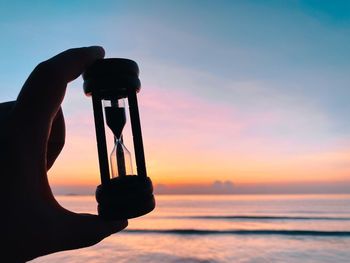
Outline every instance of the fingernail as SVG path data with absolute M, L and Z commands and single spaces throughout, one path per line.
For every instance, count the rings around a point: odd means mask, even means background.
M 121 220 L 117 221 L 114 221 L 110 222 L 111 226 L 110 224 L 111 229 L 114 233 L 118 232 L 124 229 L 128 226 L 128 221 L 126 220 Z
M 87 48 L 89 49 L 89 51 L 93 53 L 96 57 L 97 58 L 104 58 L 105 54 L 105 51 L 103 47 L 101 46 L 91 46 Z
M 122 228 L 123 226 L 123 229 L 127 227 L 128 225 L 128 220 L 123 220 L 125 221 L 119 221 L 119 222 L 121 226 Z

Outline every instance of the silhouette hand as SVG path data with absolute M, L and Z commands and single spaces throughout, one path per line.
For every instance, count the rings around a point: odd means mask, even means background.
M 47 171 L 54 163 L 64 144 L 65 132 L 64 119 L 60 106 L 64 97 L 67 83 L 76 78 L 90 65 L 97 59 L 104 57 L 104 50 L 99 47 L 91 47 L 87 48 L 70 49 L 38 65 L 30 75 L 23 87 L 16 101 L 0 104 L 0 120 L 2 124 L 0 136 L 0 158 L 2 186 L 0 193 L 3 207 L 0 226 L 3 239 L 1 255 L 5 262 L 22 262 L 40 256 L 59 251 L 79 248 L 89 246 L 97 243 L 108 236 L 123 229 L 127 226 L 127 221 L 107 221 L 95 215 L 74 213 L 65 209 L 58 204 L 51 191 L 47 177 Z

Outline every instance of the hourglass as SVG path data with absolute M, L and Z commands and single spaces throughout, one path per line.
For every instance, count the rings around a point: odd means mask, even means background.
M 136 95 L 140 90 L 139 70 L 137 65 L 134 61 L 127 59 L 114 58 L 110 59 L 99 59 L 83 73 L 84 85 L 84 93 L 92 98 L 99 162 L 101 183 L 96 190 L 96 199 L 98 203 L 98 212 L 100 216 L 110 219 L 124 219 L 137 217 L 148 213 L 154 209 L 155 203 L 151 179 L 147 177 L 140 121 L 137 99 Z M 136 164 L 137 168 L 137 175 L 134 174 L 132 166 L 131 154 L 124 144 L 123 135 L 123 130 L 126 123 L 126 115 L 125 98 L 128 102 L 130 119 L 132 131 Z M 111 176 L 110 175 L 105 132 L 103 109 L 104 109 L 106 123 L 113 133 L 114 137 L 114 146 L 110 156 Z

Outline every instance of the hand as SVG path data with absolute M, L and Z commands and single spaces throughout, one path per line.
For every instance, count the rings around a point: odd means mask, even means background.
M 55 199 L 51 191 L 47 177 L 47 171 L 54 163 L 64 144 L 65 132 L 64 119 L 60 106 L 64 97 L 67 83 L 76 78 L 90 65 L 97 59 L 104 57 L 104 50 L 100 47 L 88 47 L 68 50 L 38 65 L 30 75 L 23 87 L 16 101 L 0 105 L 0 120 L 2 125 L 0 136 L 0 157 L 2 188 L 0 194 L 2 204 L 0 224 L 2 237 L 1 256 L 4 262 L 23 262 L 40 256 L 59 251 L 79 248 L 89 246 L 97 243 L 108 236 L 123 229 L 127 226 L 127 221 L 107 221 L 95 215 L 74 213 L 61 207 Z

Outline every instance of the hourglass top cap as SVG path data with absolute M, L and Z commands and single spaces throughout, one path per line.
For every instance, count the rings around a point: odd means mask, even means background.
M 117 99 L 127 97 L 128 92 L 139 92 L 141 84 L 139 78 L 139 69 L 137 63 L 130 59 L 118 58 L 110 58 L 106 59 L 100 59 L 95 61 L 82 75 L 84 82 L 84 91 L 87 96 L 90 96 L 95 93 L 103 99 Z

